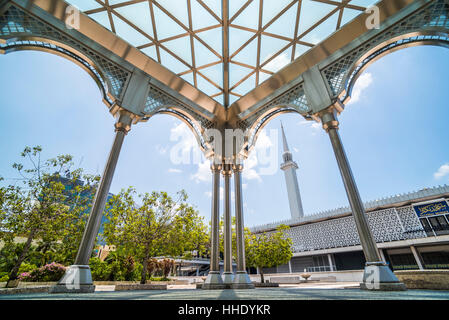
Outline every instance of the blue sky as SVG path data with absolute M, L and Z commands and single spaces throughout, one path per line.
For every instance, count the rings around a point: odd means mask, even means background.
M 389 55 L 374 63 L 358 81 L 358 97 L 349 105 L 341 116 L 341 135 L 362 197 L 365 201 L 447 183 L 449 179 L 449 126 L 449 83 L 447 76 L 449 69 L 448 51 L 443 48 L 426 46 L 402 50 Z M 47 159 L 66 152 L 75 155 L 75 161 L 92 174 L 102 172 L 113 138 L 113 119 L 102 102 L 99 89 L 87 73 L 69 61 L 51 54 L 35 52 L 17 52 L 0 57 L 1 80 L 0 91 L 2 114 L 0 121 L 1 142 L 0 173 L 10 184 L 15 176 L 11 166 L 25 146 L 42 145 Z M 170 152 L 180 141 L 169 141 L 179 134 L 183 135 L 182 146 L 190 149 L 193 136 L 182 123 L 173 117 L 160 115 L 134 127 L 125 140 L 111 189 L 115 193 L 124 187 L 132 185 L 140 191 L 164 190 L 173 194 L 182 188 L 188 192 L 191 201 L 208 221 L 210 214 L 210 179 L 206 164 L 175 164 L 170 161 Z M 347 205 L 347 200 L 328 137 L 320 126 L 304 121 L 299 115 L 289 114 L 277 118 L 268 124 L 258 144 L 259 149 L 271 144 L 279 146 L 277 169 L 281 161 L 280 136 L 277 131 L 272 134 L 280 140 L 269 140 L 272 130 L 278 130 L 282 119 L 293 156 L 299 165 L 298 175 L 304 207 L 306 214 Z M 279 169 L 272 175 L 260 175 L 262 167 L 253 160 L 247 164 L 244 181 L 245 221 L 250 226 L 286 219 L 290 216 L 283 172 Z

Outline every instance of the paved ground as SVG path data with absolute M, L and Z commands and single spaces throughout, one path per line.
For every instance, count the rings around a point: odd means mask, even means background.
M 0 300 L 15 300 L 19 299 L 36 300 L 115 300 L 119 299 L 128 300 L 235 300 L 243 299 L 252 300 L 365 300 L 449 300 L 449 291 L 414 290 L 410 290 L 403 292 L 367 292 L 353 287 L 358 284 L 348 283 L 343 284 L 339 283 L 322 283 L 318 285 L 309 284 L 303 285 L 283 285 L 279 288 L 260 288 L 253 290 L 213 290 L 209 291 L 201 290 L 196 290 L 191 286 L 178 286 L 169 288 L 169 290 L 161 290 L 118 292 L 112 291 L 114 286 L 99 286 L 94 294 L 52 294 L 42 293 L 9 295 L 0 295 Z

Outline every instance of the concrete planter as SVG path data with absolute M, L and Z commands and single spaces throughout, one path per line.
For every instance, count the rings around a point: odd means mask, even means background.
M 203 283 L 196 283 L 196 289 L 202 289 L 203 285 Z
M 8 288 L 17 288 L 19 286 L 20 280 L 18 279 L 14 280 L 10 280 L 7 282 L 5 287 Z
M 394 271 L 395 275 L 398 277 L 399 281 L 404 283 L 408 289 L 420 289 L 443 290 L 449 290 L 449 270 L 408 270 L 406 271 Z
M 0 295 L 5 295 L 22 294 L 41 293 L 46 293 L 50 290 L 48 286 L 42 286 L 40 287 L 26 287 L 16 288 L 4 289 L 0 289 Z

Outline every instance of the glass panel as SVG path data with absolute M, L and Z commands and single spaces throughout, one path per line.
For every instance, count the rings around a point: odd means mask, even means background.
M 449 269 L 449 252 L 445 251 L 442 251 L 438 252 L 429 252 L 421 253 L 421 256 L 423 259 L 424 264 L 426 269 Z
M 421 218 L 420 221 L 424 229 L 427 233 L 432 233 L 432 229 L 427 219 L 425 218 Z
M 440 231 L 441 228 L 439 223 L 436 217 L 430 217 L 429 220 L 431 225 L 433 229 L 433 230 L 438 231 Z
M 394 270 L 408 270 L 419 269 L 419 268 L 413 255 L 413 254 L 409 253 L 411 254 L 401 254 L 389 255 L 391 263 L 392 266 Z
M 439 215 L 441 216 L 437 216 L 436 218 L 440 226 L 440 229 L 439 234 L 449 234 L 449 225 L 444 215 Z
M 143 52 L 172 71 L 181 75 L 190 70 L 189 82 L 197 84 L 198 88 L 222 101 L 222 94 L 223 69 L 222 58 L 223 54 L 222 41 L 222 0 L 160 0 L 156 1 L 102 0 L 67 0 L 100 24 L 112 31 L 135 47 L 142 47 Z M 246 93 L 288 64 L 363 12 L 368 7 L 375 4 L 378 0 L 351 0 L 344 4 L 340 1 L 290 0 L 263 1 L 231 0 L 229 4 L 230 10 L 230 27 L 229 32 L 231 64 L 230 73 L 231 87 L 238 83 L 232 90 L 231 101 L 235 101 L 238 96 Z M 216 63 L 216 67 L 203 72 L 206 79 L 194 69 Z M 232 67 L 233 61 L 247 66 Z M 221 88 L 213 89 L 215 83 Z M 190 48 L 193 38 L 194 48 Z
M 447 230 L 449 229 L 449 225 L 446 220 L 444 216 L 438 216 L 437 219 L 440 225 L 443 230 Z

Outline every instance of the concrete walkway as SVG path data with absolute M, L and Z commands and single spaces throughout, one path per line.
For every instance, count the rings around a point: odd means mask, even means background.
M 352 288 L 348 289 L 336 288 L 330 288 L 325 286 L 310 288 L 311 287 L 283 286 L 279 288 L 260 288 L 252 290 L 197 290 L 188 288 L 182 289 L 157 290 L 147 291 L 132 291 L 120 292 L 110 291 L 111 288 L 102 287 L 103 291 L 98 291 L 92 294 L 52 294 L 42 293 L 7 295 L 0 295 L 0 300 L 101 300 L 237 300 L 241 299 L 250 300 L 449 300 L 449 291 L 414 290 L 410 290 L 403 292 L 370 292 Z

